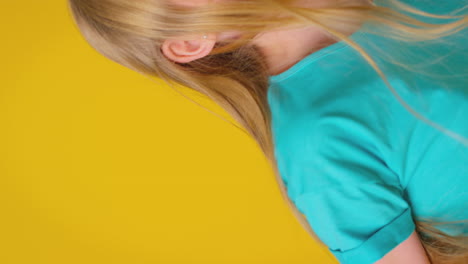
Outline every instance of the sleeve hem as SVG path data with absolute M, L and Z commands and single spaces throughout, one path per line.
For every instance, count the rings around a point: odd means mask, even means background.
M 331 251 L 340 262 L 344 264 L 369 264 L 374 263 L 380 259 L 398 245 L 409 237 L 415 229 L 415 225 L 412 218 L 410 206 L 407 209 L 388 224 L 379 230 L 363 243 L 357 247 L 346 251 L 332 250 Z

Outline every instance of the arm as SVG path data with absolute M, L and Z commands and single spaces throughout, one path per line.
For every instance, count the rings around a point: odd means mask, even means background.
M 401 263 L 424 264 L 430 264 L 430 262 L 423 247 L 419 238 L 415 230 L 408 238 L 388 253 L 381 259 L 374 264 L 397 264 Z

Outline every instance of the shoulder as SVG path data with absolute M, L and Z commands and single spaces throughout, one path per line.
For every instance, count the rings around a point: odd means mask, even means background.
M 374 263 L 407 238 L 415 228 L 409 204 L 403 197 L 403 193 L 398 176 L 388 167 L 382 153 L 380 133 L 376 133 L 374 126 L 351 111 L 325 111 L 319 115 L 303 116 L 284 126 L 284 134 L 275 136 L 284 136 L 276 151 L 281 174 L 287 182 L 288 193 L 298 208 L 306 217 L 311 227 L 337 258 L 343 263 Z
M 292 189 L 290 193 L 297 207 L 306 217 L 311 227 L 330 250 L 342 263 L 356 264 L 373 263 L 382 257 L 407 238 L 415 229 L 410 205 L 404 197 L 404 193 L 398 176 L 389 168 L 379 152 L 376 144 L 366 136 L 352 131 L 336 130 L 328 126 L 315 134 L 315 139 L 308 142 L 303 147 L 305 156 L 291 168 L 288 175 L 289 185 Z
M 435 14 L 446 14 L 455 10 L 460 10 L 466 12 L 466 10 L 462 10 L 466 5 L 466 1 L 446 1 L 424 0 L 400 0 L 400 2 L 423 11 Z M 392 5 L 392 3 L 387 1 L 382 2 L 382 0 L 373 1 L 379 5 Z

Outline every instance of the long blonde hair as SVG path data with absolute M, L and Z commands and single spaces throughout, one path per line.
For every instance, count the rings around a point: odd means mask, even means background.
M 386 25 L 385 29 L 372 33 L 404 41 L 419 41 L 436 39 L 453 34 L 465 28 L 468 23 L 468 17 L 429 14 L 395 0 L 386 1 L 395 8 L 373 5 L 349 5 L 347 1 L 337 2 L 334 7 L 304 8 L 296 6 L 292 0 L 247 0 L 205 5 L 188 9 L 170 4 L 168 0 L 68 0 L 69 9 L 81 33 L 93 48 L 111 60 L 146 76 L 161 78 L 168 83 L 188 87 L 208 97 L 224 109 L 248 134 L 254 138 L 272 166 L 283 197 L 301 224 L 318 243 L 325 245 L 310 227 L 304 215 L 299 212 L 287 194 L 286 189 L 277 169 L 271 130 L 271 115 L 267 100 L 268 74 L 265 60 L 255 46 L 248 45 L 250 40 L 260 32 L 287 27 L 301 27 L 312 25 L 319 27 L 336 40 L 341 40 L 356 49 L 377 72 L 400 102 L 417 117 L 466 144 L 467 140 L 457 135 L 453 134 L 417 113 L 403 101 L 393 89 L 372 58 L 358 45 L 342 33 L 349 26 L 358 25 L 364 22 Z M 239 29 L 239 24 L 243 33 L 242 37 L 227 43 L 218 43 L 210 55 L 186 64 L 175 63 L 165 58 L 161 50 L 161 45 L 165 39 L 211 32 L 221 32 Z M 426 219 L 415 219 L 416 228 L 432 263 L 467 263 L 468 257 L 467 236 L 451 236 L 435 227 L 444 223 Z M 439 24 L 426 23 L 399 12 L 395 9 L 415 15 L 436 19 L 457 19 L 449 23 Z

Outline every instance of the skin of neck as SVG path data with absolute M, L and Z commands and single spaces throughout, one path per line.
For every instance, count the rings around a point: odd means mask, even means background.
M 302 59 L 316 51 L 337 42 L 327 33 L 315 26 L 309 26 L 304 28 L 294 29 L 280 30 L 261 33 L 254 38 L 253 44 L 259 47 L 266 60 L 267 65 L 270 75 L 277 75 L 287 70 Z M 332 1 L 328 0 L 303 0 L 298 2 L 298 5 L 306 7 L 317 8 L 344 3 L 337 0 Z M 346 4 L 370 5 L 372 2 L 365 0 L 357 0 L 353 1 L 347 0 Z M 356 29 L 345 32 L 340 32 L 346 35 L 352 34 Z

